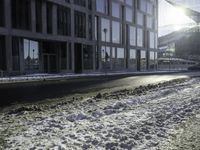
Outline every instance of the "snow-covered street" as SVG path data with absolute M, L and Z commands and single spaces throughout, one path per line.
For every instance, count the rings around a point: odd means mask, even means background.
M 126 89 L 110 93 L 100 93 L 94 97 L 86 98 L 75 98 L 71 99 L 63 98 L 56 103 L 49 105 L 31 105 L 19 106 L 11 110 L 5 110 L 0 113 L 0 149 L 17 149 L 24 150 L 28 149 L 32 150 L 39 149 L 71 150 L 82 149 L 101 150 L 106 149 L 110 150 L 125 149 L 129 150 L 134 149 L 140 150 L 149 149 L 198 149 L 200 145 L 199 137 L 200 127 L 198 123 L 200 119 L 200 78 L 194 78 L 192 79 L 179 79 L 154 85 L 142 86 L 135 89 Z

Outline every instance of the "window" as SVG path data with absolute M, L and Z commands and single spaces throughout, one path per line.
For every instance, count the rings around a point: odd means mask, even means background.
M 65 44 L 61 44 L 61 53 L 60 51 L 61 55 L 60 53 L 61 57 L 61 70 L 67 70 L 67 57 L 68 59 L 67 54 L 67 45 Z
M 120 41 L 121 37 L 121 30 L 120 23 L 115 21 L 112 21 L 112 42 L 115 43 L 120 43 L 121 39 Z
M 25 71 L 31 73 L 37 71 L 39 71 L 39 43 L 35 41 L 25 39 L 23 40 L 24 56 L 24 67 Z
M 137 46 L 142 47 L 144 46 L 143 41 L 144 43 L 143 36 L 143 29 L 139 28 L 137 30 Z
M 151 15 L 153 15 L 153 7 L 152 3 L 149 3 L 148 1 L 147 6 L 147 13 Z
M 146 12 L 147 6 L 147 0 L 139 0 L 139 10 L 144 11 L 142 12 Z
M 58 5 L 57 12 L 57 26 L 58 34 L 61 35 L 67 35 L 67 36 L 71 35 L 71 14 L 70 9 L 65 7 L 59 6 Z
M 154 32 L 149 32 L 149 48 L 153 48 L 151 49 L 155 48 L 155 41 Z
M 112 16 L 115 17 L 120 18 L 120 4 L 116 2 L 112 2 Z
M 48 34 L 52 34 L 53 28 L 52 14 L 53 13 L 52 10 L 53 4 L 51 3 L 47 3 L 47 10 L 46 8 L 47 14 L 47 32 Z
M 148 28 L 152 29 L 153 27 L 153 18 L 149 16 L 147 16 L 146 20 L 147 18 L 146 24 L 147 28 Z
M 121 69 L 125 67 L 125 52 L 124 48 L 119 48 L 113 47 L 112 50 L 112 68 L 115 70 Z
M 120 69 L 125 67 L 125 52 L 124 48 L 117 48 L 117 53 L 116 57 L 117 61 L 116 59 L 117 63 L 118 64 L 116 64 L 118 69 L 119 67 Z
M 134 5 L 133 4 L 133 0 L 126 0 L 126 4 L 130 6 Z
M 92 70 L 93 68 L 93 51 L 92 46 L 87 45 L 89 46 L 84 46 L 83 49 L 83 57 L 84 69 L 87 70 Z
M 102 41 L 106 42 L 110 42 L 110 20 L 102 18 L 101 21 L 101 37 Z
M 146 55 L 146 51 L 141 50 L 141 54 L 140 57 L 141 55 L 140 60 L 140 66 L 141 64 L 140 68 L 141 66 L 141 71 L 145 71 L 147 66 L 146 63 L 147 65 Z
M 143 13 L 137 12 L 137 24 L 143 26 L 144 24 L 144 17 Z
M 130 26 L 129 31 L 130 29 L 129 33 L 130 39 L 130 45 L 132 46 L 136 46 L 136 28 L 132 26 Z
M 130 49 L 130 51 L 129 58 L 130 56 L 129 63 L 129 68 L 135 70 L 137 69 L 136 63 L 137 65 L 136 58 L 136 50 L 134 49 Z
M 110 0 L 96 0 L 96 11 L 99 12 L 108 14 L 109 10 L 109 3 L 108 5 L 109 1 Z
M 31 28 L 31 9 L 30 5 L 31 1 L 29 0 L 13 0 L 11 1 L 12 17 L 12 27 L 17 29 L 21 29 L 28 30 Z
M 0 4 L 0 26 L 4 26 L 4 18 L 5 20 L 4 11 L 4 1 L 1 1 Z
M 88 30 L 89 34 L 89 38 L 91 41 L 93 37 L 92 34 L 93 31 L 91 30 L 93 29 L 92 26 L 92 15 L 89 15 L 88 18 Z
M 78 11 L 75 11 L 74 13 L 74 17 L 75 31 L 75 37 L 84 38 L 86 37 L 86 14 Z
M 21 46 L 22 43 L 20 39 L 18 38 L 13 38 L 12 41 L 12 61 L 13 71 L 19 71 L 20 69 L 20 65 L 19 54 L 20 48 L 22 45 Z
M 81 6 L 86 7 L 86 0 L 74 0 L 74 4 Z
M 110 59 L 111 55 L 111 52 L 110 47 L 102 46 L 101 51 L 102 65 L 102 69 L 110 69 L 111 65 L 110 67 L 110 63 L 111 57 Z
M 36 32 L 42 32 L 42 1 L 37 0 L 36 2 L 35 0 L 36 10 Z
M 127 8 L 126 6 L 126 21 L 131 22 L 133 21 L 133 12 L 131 8 Z
M 151 51 L 149 53 L 149 69 L 152 70 L 156 68 L 154 68 L 155 64 L 155 58 L 154 53 L 155 52 Z

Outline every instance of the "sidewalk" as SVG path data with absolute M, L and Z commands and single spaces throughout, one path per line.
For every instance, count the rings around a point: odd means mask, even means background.
M 154 71 L 150 72 L 120 72 L 104 73 L 100 72 L 92 73 L 72 74 L 73 73 L 63 74 L 36 74 L 22 75 L 18 76 L 4 77 L 0 78 L 0 84 L 5 83 L 12 83 L 25 82 L 42 81 L 58 80 L 67 79 L 83 78 L 90 77 L 110 76 L 128 75 L 145 75 L 168 74 L 178 73 L 183 72 L 188 72 L 186 71 Z

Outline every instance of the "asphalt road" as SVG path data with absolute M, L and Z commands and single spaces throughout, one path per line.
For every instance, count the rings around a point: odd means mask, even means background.
M 174 74 L 148 75 L 137 76 L 129 75 L 118 75 L 106 77 L 106 76 L 97 77 L 93 77 L 73 79 L 49 81 L 27 83 L 7 84 L 0 84 L 0 106 L 4 106 L 9 105 L 13 103 L 20 102 L 34 102 L 49 99 L 59 98 L 65 96 L 71 96 L 79 94 L 83 95 L 85 94 L 103 92 L 113 91 L 121 89 L 137 87 L 141 85 L 154 84 L 179 78 L 183 78 L 195 76 L 199 76 L 200 72 L 193 73 L 178 73 Z

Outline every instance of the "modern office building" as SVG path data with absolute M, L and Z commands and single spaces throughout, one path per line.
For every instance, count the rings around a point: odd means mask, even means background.
M 142 71 L 155 70 L 157 67 L 157 38 L 158 28 L 157 26 L 158 0 L 0 0 L 0 70 L 2 70 L 7 74 L 49 73 L 73 73 L 96 72 L 131 71 Z

